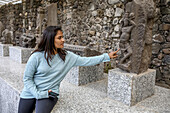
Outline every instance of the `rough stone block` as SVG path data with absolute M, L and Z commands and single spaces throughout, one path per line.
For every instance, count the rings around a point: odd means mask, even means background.
M 161 24 L 159 27 L 160 30 L 169 30 L 170 28 L 170 24 Z
M 31 53 L 33 50 L 33 48 L 24 48 L 16 46 L 12 46 L 14 47 L 9 47 L 9 55 L 11 59 L 17 62 L 22 63 L 26 63 L 31 54 Z
M 102 64 L 94 66 L 89 66 L 87 67 L 83 66 L 73 67 L 68 73 L 65 78 L 66 82 L 67 80 L 68 82 L 79 86 L 80 85 L 82 85 L 97 81 L 103 79 L 104 77 L 103 68 L 104 70 L 104 63 L 100 63 Z M 73 45 L 68 44 L 64 44 L 64 47 L 66 50 L 74 52 L 76 54 L 81 55 L 79 56 L 84 56 L 88 57 L 93 56 L 100 55 L 101 53 L 95 50 L 92 50 L 85 46 Z
M 18 112 L 18 108 L 19 98 L 20 98 L 19 96 L 19 92 L 16 90 L 2 79 L 0 77 L 0 113 L 16 113 Z
M 119 101 L 129 106 L 135 105 L 137 103 L 143 100 L 148 97 L 152 96 L 154 94 L 155 90 L 155 82 L 156 70 L 148 69 L 146 72 L 138 74 L 133 73 L 129 73 L 121 70 L 117 68 L 109 71 L 108 82 L 108 96 L 117 101 Z
M 73 67 L 68 73 L 65 78 L 66 82 L 67 80 L 68 82 L 79 86 L 80 85 L 88 84 L 89 83 L 104 79 L 104 74 L 103 72 L 104 66 L 103 62 L 102 64 L 94 66 L 90 66 L 86 67 L 81 66 Z
M 12 46 L 12 44 L 0 44 L 0 56 L 4 56 L 2 57 L 6 56 L 9 56 L 9 46 Z

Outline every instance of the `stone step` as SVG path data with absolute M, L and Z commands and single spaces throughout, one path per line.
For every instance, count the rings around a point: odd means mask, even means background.
M 77 86 L 69 83 L 66 81 L 62 81 L 60 88 L 60 96 L 59 100 L 53 110 L 52 113 L 119 113 L 168 113 L 170 112 L 170 108 L 167 106 L 170 106 L 170 89 L 167 89 L 156 86 L 156 88 L 155 95 L 140 102 L 134 106 L 130 107 L 123 104 L 119 102 L 113 100 L 107 96 L 107 78 L 104 79 L 100 81 L 81 86 Z M 24 72 L 25 64 L 20 64 L 13 61 L 8 57 L 0 57 L 0 109 L 0 113 L 17 113 L 19 97 L 19 93 L 20 93 L 23 87 L 22 77 Z

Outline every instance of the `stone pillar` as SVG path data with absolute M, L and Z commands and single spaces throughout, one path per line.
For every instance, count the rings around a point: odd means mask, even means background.
M 104 63 L 99 64 L 101 65 L 92 66 L 84 67 L 86 66 L 81 66 L 73 67 L 68 73 L 65 78 L 66 82 L 67 80 L 68 82 L 79 86 L 80 85 L 88 84 L 89 83 L 104 79 L 104 75 L 103 71 L 104 67 Z M 65 44 L 64 47 L 67 50 L 74 52 L 74 53 L 79 55 L 82 56 L 87 56 L 85 57 L 91 56 L 95 56 L 101 54 L 97 51 L 93 50 L 91 50 L 85 46 L 81 46 L 75 45 Z
M 0 113 L 17 113 L 18 111 L 19 99 L 20 99 L 18 90 L 17 90 L 8 82 L 4 80 L 0 77 Z
M 0 56 L 4 56 L 2 57 L 6 56 L 9 56 L 9 46 L 12 46 L 12 44 L 0 44 Z
M 65 78 L 66 81 L 73 84 L 78 86 L 87 84 L 89 83 L 98 81 L 104 79 L 104 74 L 103 72 L 104 66 L 103 62 L 102 64 L 94 66 L 90 66 L 86 67 L 81 66 L 73 67 L 68 73 Z
M 58 20 L 57 16 L 58 18 L 57 13 L 57 3 L 55 3 L 51 4 L 51 5 L 47 7 L 48 12 L 47 21 L 47 25 L 50 26 L 56 26 L 58 24 Z
M 9 47 L 9 55 L 11 59 L 19 63 L 26 63 L 30 56 L 32 51 L 33 51 L 33 48 L 24 48 L 16 46 L 15 47 L 13 46 L 14 47 Z
M 113 99 L 117 101 L 119 101 L 129 106 L 135 105 L 137 103 L 143 100 L 148 97 L 152 96 L 154 94 L 155 90 L 155 81 L 156 71 L 151 69 L 148 69 L 146 72 L 138 74 L 126 72 L 118 68 L 114 69 L 109 71 L 108 82 L 108 96 Z
M 22 0 L 23 6 L 23 17 L 24 15 L 23 24 L 23 28 L 27 27 L 26 26 L 25 22 L 26 22 L 25 18 L 26 8 L 26 0 Z

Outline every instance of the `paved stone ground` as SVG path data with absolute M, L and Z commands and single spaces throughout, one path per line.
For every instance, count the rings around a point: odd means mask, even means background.
M 170 89 L 163 88 L 158 86 L 155 87 L 156 91 L 154 95 L 140 102 L 134 106 L 130 107 L 127 106 L 119 102 L 113 100 L 107 97 L 107 76 L 106 74 L 106 78 L 103 80 L 85 85 L 81 86 L 76 86 L 64 81 L 61 83 L 60 92 L 60 98 L 54 109 L 52 113 L 170 113 Z M 9 85 L 15 90 L 19 93 L 22 89 L 23 87 L 22 78 L 25 66 L 25 64 L 20 64 L 13 61 L 7 57 L 0 57 L 0 78 L 1 78 Z M 1 107 L 2 106 L 4 104 L 0 103 Z

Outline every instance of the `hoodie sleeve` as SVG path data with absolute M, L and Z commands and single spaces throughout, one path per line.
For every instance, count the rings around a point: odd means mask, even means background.
M 76 60 L 75 61 L 74 66 L 93 66 L 97 64 L 100 64 L 102 62 L 109 62 L 110 61 L 110 57 L 109 57 L 108 53 L 104 53 L 104 54 L 98 56 L 88 57 L 82 57 L 71 52 L 70 53 L 72 58 Z
M 35 53 L 31 55 L 26 65 L 26 66 L 23 79 L 24 83 L 24 85 L 32 94 L 36 99 L 47 98 L 48 98 L 48 91 L 39 91 L 36 87 L 35 83 L 34 82 L 34 74 L 36 71 L 38 64 L 38 58 L 37 60 L 36 55 Z

